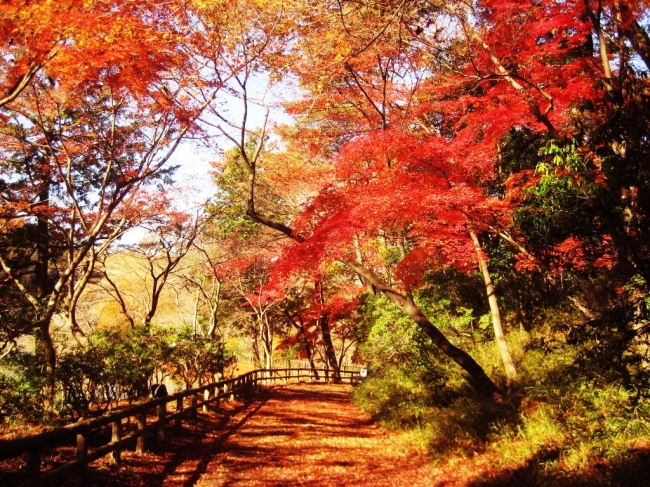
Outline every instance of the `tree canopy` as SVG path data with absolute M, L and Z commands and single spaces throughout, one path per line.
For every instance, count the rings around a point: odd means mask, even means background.
M 54 413 L 57 397 L 68 397 L 57 379 L 57 359 L 78 360 L 55 336 L 60 319 L 87 353 L 108 354 L 106 320 L 150 340 L 159 331 L 160 308 L 175 309 L 182 330 L 174 332 L 186 353 L 217 354 L 211 372 L 230 360 L 223 345 L 230 339 L 262 366 L 272 367 L 276 358 L 294 356 L 329 366 L 336 381 L 346 361 L 376 365 L 380 358 L 440 391 L 454 378 L 498 404 L 512 391 L 537 382 L 530 365 L 534 353 L 556 353 L 591 380 L 618 383 L 638 399 L 647 395 L 648 306 L 650 302 L 650 132 L 648 3 L 644 1 L 376 0 L 349 1 L 237 0 L 84 1 L 38 2 L 11 0 L 0 7 L 0 356 L 16 354 L 20 337 L 35 336 L 44 409 Z M 173 160 L 190 165 L 194 156 L 176 151 L 183 143 L 211 153 L 214 197 L 190 213 L 176 206 Z M 203 371 L 188 368 L 185 356 L 163 358 L 187 384 L 208 379 Z M 102 326 L 78 317 L 97 305 L 98 295 L 108 302 Z M 127 247 L 118 241 L 127 229 L 144 228 L 148 237 Z M 482 352 L 490 343 L 499 364 Z

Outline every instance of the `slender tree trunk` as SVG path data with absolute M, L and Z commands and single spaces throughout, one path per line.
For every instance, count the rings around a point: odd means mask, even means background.
M 387 285 L 369 269 L 359 263 L 351 262 L 346 262 L 347 265 L 363 278 L 365 282 L 371 284 L 377 292 L 381 292 L 419 326 L 423 331 L 444 354 L 462 368 L 470 376 L 469 381 L 479 393 L 498 399 L 502 397 L 499 389 L 475 360 L 467 353 L 456 347 L 435 327 L 415 304 L 411 298 L 403 295 Z
M 301 334 L 303 342 L 303 346 L 313 375 L 316 380 L 319 380 L 319 375 L 313 359 L 313 354 L 310 346 L 304 329 L 304 325 L 301 319 L 300 327 L 299 327 Z
M 81 278 L 78 284 L 73 274 L 68 283 L 68 293 L 64 308 L 67 320 L 67 326 L 71 334 L 79 346 L 86 349 L 90 343 L 87 336 L 76 320 L 76 308 L 83 289 L 84 289 L 90 278 L 94 269 L 95 257 L 94 249 L 91 248 L 89 252 L 89 259 L 85 268 L 83 269 Z
M 53 417 L 56 394 L 56 352 L 51 335 L 49 325 L 49 321 L 40 323 L 41 340 L 43 348 L 43 354 L 45 365 L 46 384 L 43 391 L 43 408 L 47 416 Z
M 153 279 L 152 292 L 151 300 L 148 311 L 145 316 L 143 322 L 146 328 L 149 328 L 154 317 L 156 313 L 158 305 L 161 292 L 165 283 L 164 280 L 158 289 L 158 283 L 159 279 L 152 275 Z
M 318 322 L 322 335 L 325 347 L 325 351 L 328 364 L 333 370 L 333 379 L 335 383 L 341 382 L 341 376 L 331 336 L 331 332 L 329 324 L 329 313 L 323 313 L 318 320 Z M 319 295 L 321 306 L 324 306 L 324 296 L 322 284 L 319 280 L 316 284 Z
M 215 283 L 213 283 L 213 289 L 211 295 L 214 300 L 211 310 L 209 325 L 208 336 L 212 338 L 214 337 L 217 330 L 218 324 L 218 312 L 220 303 L 222 283 L 218 280 L 215 279 Z
M 198 288 L 196 292 L 196 297 L 194 301 L 193 317 L 192 324 L 195 338 L 199 333 L 198 324 L 198 313 L 200 298 L 200 291 Z M 210 336 L 209 332 L 207 336 Z
M 268 322 L 264 316 L 260 316 L 260 338 L 262 341 L 264 350 L 265 366 L 266 369 L 271 369 L 273 365 L 272 359 L 273 341 L 273 337 L 271 333 L 270 326 Z
M 131 315 L 128 309 L 127 304 L 119 288 L 115 282 L 108 276 L 108 270 L 105 259 L 104 264 L 104 277 L 108 283 L 111 287 L 113 291 L 112 293 L 107 289 L 112 297 L 117 301 L 120 306 L 123 315 L 128 321 L 132 329 L 136 329 L 135 319 Z
M 299 313 L 295 315 L 298 319 L 298 323 L 294 322 L 293 318 L 287 315 L 287 318 L 289 321 L 299 332 L 308 362 L 309 362 L 311 371 L 317 381 L 319 379 L 319 375 L 314 363 L 312 351 L 306 334 L 304 326 L 304 322 Z
M 325 352 L 328 364 L 332 370 L 334 383 L 338 383 L 341 382 L 340 370 L 338 364 L 331 337 L 331 333 L 329 325 L 329 314 L 325 312 L 318 320 L 325 347 Z
M 67 312 L 67 326 L 72 336 L 78 345 L 83 348 L 87 348 L 89 345 L 89 341 L 88 337 L 80 326 L 76 320 L 76 311 L 74 307 Z
M 253 361 L 255 362 L 261 367 L 263 362 L 262 361 L 261 356 L 259 350 L 259 342 L 257 334 L 255 334 L 251 346 L 253 354 Z
M 495 337 L 507 376 L 511 380 L 516 379 L 517 375 L 516 369 L 505 338 L 495 290 L 492 282 L 487 263 L 483 255 L 482 249 L 476 233 L 471 228 L 469 232 L 476 250 L 478 263 L 485 283 L 487 295 L 491 312 Z

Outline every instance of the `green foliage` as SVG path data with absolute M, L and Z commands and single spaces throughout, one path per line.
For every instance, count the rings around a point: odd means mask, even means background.
M 216 197 L 207 207 L 208 214 L 213 215 L 212 224 L 208 231 L 221 238 L 230 236 L 234 236 L 240 239 L 250 238 L 256 231 L 255 223 L 246 216 L 247 201 L 245 197 L 246 191 L 247 173 L 241 155 L 235 148 L 225 154 L 222 170 L 215 173 L 214 181 L 218 189 Z
M 42 404 L 42 391 L 45 384 L 44 374 L 41 365 L 34 354 L 14 351 L 3 360 L 0 370 L 0 410 L 2 414 L 14 419 L 20 417 L 32 421 L 40 421 L 44 420 Z
M 524 190 L 524 204 L 520 206 L 514 215 L 515 224 L 526 237 L 529 242 L 544 246 L 556 245 L 569 237 L 578 235 L 586 237 L 593 236 L 595 229 L 594 220 L 600 205 L 603 188 L 595 182 L 594 167 L 583 156 L 575 142 L 564 144 L 551 140 L 539 149 L 540 161 L 536 164 L 534 173 L 537 178 L 535 184 Z
M 207 231 L 220 238 L 233 237 L 241 241 L 254 239 L 260 230 L 259 225 L 247 216 L 249 173 L 247 162 L 239 148 L 232 148 L 225 153 L 221 161 L 212 164 L 218 169 L 213 174 L 213 180 L 217 188 L 216 195 L 208 206 L 207 211 L 211 218 L 212 223 Z M 256 208 L 260 211 L 275 214 L 282 214 L 283 210 L 282 198 L 274 190 L 265 176 L 263 167 L 264 157 L 270 148 L 265 148 L 256 164 Z M 248 161 L 255 152 L 258 142 L 258 138 L 250 137 L 245 146 Z
M 172 349 L 169 359 L 173 376 L 180 378 L 184 381 L 186 389 L 214 381 L 216 376 L 224 374 L 224 370 L 236 363 L 236 355 L 227 350 L 223 342 L 219 339 L 200 336 L 195 336 L 192 327 L 187 326 L 169 336 L 168 340 Z
M 75 349 L 64 354 L 60 358 L 58 366 L 58 376 L 63 394 L 62 405 L 65 413 L 73 417 L 86 415 L 92 406 L 96 405 L 99 410 L 105 410 L 113 401 L 117 402 L 119 398 L 119 385 L 113 382 L 110 372 L 105 369 L 106 357 L 103 349 L 92 347 L 87 350 Z
M 189 388 L 212 381 L 236 360 L 235 355 L 227 349 L 221 341 L 194 335 L 192 329 L 187 327 L 175 332 L 163 328 L 142 326 L 137 328 L 101 329 L 91 335 L 91 345 L 86 348 L 75 347 L 61 351 L 57 367 L 58 409 L 63 416 L 73 418 L 95 414 L 120 405 L 125 401 L 129 403 L 148 396 L 150 383 L 168 375 L 184 381 L 185 385 Z M 30 421 L 42 420 L 42 392 L 45 385 L 44 368 L 36 354 L 14 351 L 3 360 L 0 372 L 0 410 L 14 418 Z
M 412 370 L 416 369 L 422 373 L 429 372 L 435 375 L 438 364 L 436 356 L 432 349 L 430 339 L 422 332 L 420 328 L 389 302 L 383 295 L 371 300 L 366 300 L 363 306 L 363 320 L 358 330 L 360 343 L 359 354 L 363 361 L 373 370 L 387 367 Z
M 357 404 L 386 426 L 403 430 L 412 444 L 416 444 L 441 461 L 447 461 L 450 455 L 466 456 L 485 453 L 501 470 L 517 472 L 516 481 L 521 485 L 555 485 L 560 477 L 577 478 L 596 461 L 616 465 L 624 462 L 634 453 L 636 444 L 650 442 L 650 402 L 636 390 L 625 387 L 625 374 L 616 371 L 615 357 L 623 349 L 630 356 L 635 350 L 634 346 L 615 343 L 617 334 L 611 327 L 616 322 L 613 314 L 602 319 L 610 324 L 607 334 L 595 321 L 586 326 L 584 338 L 577 335 L 578 326 L 560 326 L 563 317 L 546 327 L 540 326 L 531 333 L 508 333 L 508 339 L 518 363 L 519 382 L 511 384 L 505 401 L 497 403 L 478 396 L 460 380 L 444 379 L 453 375 L 450 366 L 437 362 L 440 380 L 436 381 L 413 365 L 424 361 L 419 351 L 411 345 L 402 344 L 406 339 L 397 329 L 388 327 L 389 317 L 373 329 L 375 335 L 385 333 L 383 342 L 370 333 L 364 351 L 373 343 L 383 343 L 381 350 L 400 349 L 399 360 L 375 365 L 368 379 L 355 389 L 353 397 Z M 475 340 L 469 349 L 470 354 L 492 375 L 500 368 L 499 357 L 490 341 Z M 597 336 L 593 335 L 595 327 L 602 331 Z M 632 362 L 627 362 L 627 370 L 632 370 Z
M 63 396 L 63 410 L 73 417 L 86 414 L 92 409 L 102 411 L 113 405 L 117 406 L 122 399 L 131 402 L 148 394 L 148 386 L 152 376 L 169 361 L 170 351 L 166 342 L 167 332 L 161 329 L 145 327 L 138 327 L 134 329 L 100 329 L 91 336 L 91 344 L 87 349 L 76 348 L 64 352 L 60 358 L 58 368 L 58 377 Z

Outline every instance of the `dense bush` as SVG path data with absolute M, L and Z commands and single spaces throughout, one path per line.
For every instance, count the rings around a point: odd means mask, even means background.
M 0 370 L 0 413 L 9 418 L 22 418 L 32 421 L 43 420 L 43 409 L 41 405 L 41 391 L 45 384 L 44 375 L 41 365 L 33 354 L 23 353 L 15 351 L 3 360 Z
M 91 335 L 90 345 L 86 348 L 64 348 L 59 357 L 57 371 L 57 409 L 65 418 L 75 418 L 104 411 L 148 396 L 151 383 L 162 381 L 166 375 L 183 382 L 187 388 L 212 381 L 236 360 L 234 355 L 228 351 L 221 341 L 194 335 L 188 327 L 177 331 L 155 327 L 138 327 L 117 329 L 99 329 Z M 13 351 L 3 362 L 3 367 L 0 371 L 0 411 L 16 419 L 31 420 L 41 420 L 42 405 L 42 391 L 45 384 L 44 371 L 38 360 L 38 354 Z
M 203 336 L 195 336 L 192 327 L 185 327 L 170 336 L 171 344 L 173 349 L 169 357 L 172 375 L 183 380 L 185 387 L 189 388 L 214 381 L 216 377 L 223 376 L 224 370 L 236 363 L 236 356 L 231 352 L 227 350 L 223 342 L 217 339 Z

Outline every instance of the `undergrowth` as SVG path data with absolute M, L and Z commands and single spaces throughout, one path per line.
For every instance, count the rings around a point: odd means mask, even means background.
M 408 441 L 430 454 L 433 462 L 444 464 L 455 458 L 490 458 L 490 477 L 478 479 L 471 485 L 646 485 L 645 472 L 650 462 L 650 404 L 644 396 L 627 388 L 615 377 L 606 378 L 590 371 L 598 369 L 595 364 L 589 365 L 589 348 L 564 346 L 559 342 L 550 346 L 524 332 L 510 332 L 508 338 L 520 372 L 516 383 L 507 384 L 501 371 L 496 347 L 491 340 L 477 340 L 470 352 L 507 394 L 501 403 L 478 396 L 461 377 L 456 366 L 436 357 L 428 366 L 422 363 L 422 356 L 415 362 L 405 359 L 372 368 L 370 376 L 354 390 L 353 399 L 358 405 L 386 427 L 402 430 Z M 369 357 L 379 351 L 370 334 L 362 350 Z

